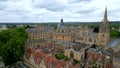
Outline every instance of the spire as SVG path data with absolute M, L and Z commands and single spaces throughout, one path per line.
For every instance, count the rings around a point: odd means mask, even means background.
M 103 33 L 109 32 L 109 27 L 107 15 L 107 7 L 106 5 L 104 16 L 102 24 L 101 22 L 100 30 L 99 31 Z
M 104 16 L 103 22 L 104 24 L 108 22 L 107 15 L 107 7 L 106 5 Z

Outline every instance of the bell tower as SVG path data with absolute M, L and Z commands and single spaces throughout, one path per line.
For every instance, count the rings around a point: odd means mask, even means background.
M 108 44 L 110 36 L 110 31 L 108 22 L 107 13 L 107 8 L 106 6 L 105 11 L 103 21 L 100 26 L 99 28 L 98 39 L 98 45 L 103 45 L 104 46 Z

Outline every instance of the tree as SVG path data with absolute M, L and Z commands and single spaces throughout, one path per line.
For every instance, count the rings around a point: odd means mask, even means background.
M 30 28 L 34 28 L 34 27 L 30 25 L 26 25 L 22 27 L 26 28 L 24 29 Z
M 56 58 L 59 59 L 60 59 L 64 58 L 64 54 L 62 53 L 58 53 L 57 55 L 56 53 Z
M 63 53 L 60 52 L 56 54 L 55 57 L 60 60 L 63 59 L 66 61 L 67 59 L 68 61 L 68 57 L 63 54 Z
M 17 28 L 11 29 L 1 31 L 0 34 L 0 55 L 3 59 L 6 65 L 8 65 L 16 62 L 17 61 L 22 60 L 23 54 L 24 56 L 25 42 L 27 41 L 28 35 L 24 28 L 19 28 L 21 27 Z
M 99 27 L 95 27 L 94 30 L 95 33 L 98 33 L 99 31 Z
M 65 61 L 69 59 L 68 58 L 67 56 L 64 56 L 64 59 Z
M 90 47 L 92 48 L 96 48 L 97 46 L 98 45 L 94 44 Z
M 120 35 L 119 31 L 115 30 L 110 30 L 110 37 L 120 37 Z
M 79 60 L 73 59 L 73 61 L 74 65 L 80 62 Z

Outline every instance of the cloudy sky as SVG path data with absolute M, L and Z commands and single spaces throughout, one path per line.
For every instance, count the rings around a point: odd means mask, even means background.
M 104 11 L 107 3 L 108 13 L 108 17 L 110 21 L 120 21 L 120 0 L 0 0 L 0 22 L 59 22 L 62 17 L 65 20 L 63 21 L 69 22 L 67 21 L 71 22 L 75 21 L 79 22 L 96 21 L 102 21 L 104 13 Z

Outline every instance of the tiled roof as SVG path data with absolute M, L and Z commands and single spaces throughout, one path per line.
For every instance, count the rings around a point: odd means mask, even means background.
M 45 62 L 47 68 L 49 68 L 51 63 L 53 63 L 54 67 L 55 68 L 61 68 L 61 66 L 64 67 L 67 63 L 67 61 L 62 61 L 57 59 L 53 56 L 49 56 L 47 57 L 48 54 L 50 54 L 50 52 L 40 52 L 42 51 L 31 52 L 31 54 L 30 53 L 28 49 L 28 52 L 25 53 L 27 54 L 26 57 L 29 58 L 30 56 L 31 55 L 35 58 L 34 59 L 35 62 L 38 66 L 42 60 Z M 28 55 L 29 53 L 29 57 Z M 28 60 L 29 60 L 29 59 L 28 58 Z
M 32 51 L 33 50 L 29 49 L 25 52 L 25 56 L 28 60 L 30 56 L 32 52 Z
M 111 55 L 109 60 L 107 59 L 107 55 L 99 53 L 89 52 L 87 52 L 87 59 L 89 59 L 89 58 L 94 62 L 99 62 L 99 61 L 103 63 L 108 62 L 106 63 L 111 63 L 112 64 L 113 59 Z M 92 62 L 89 60 L 88 60 L 88 61 Z

